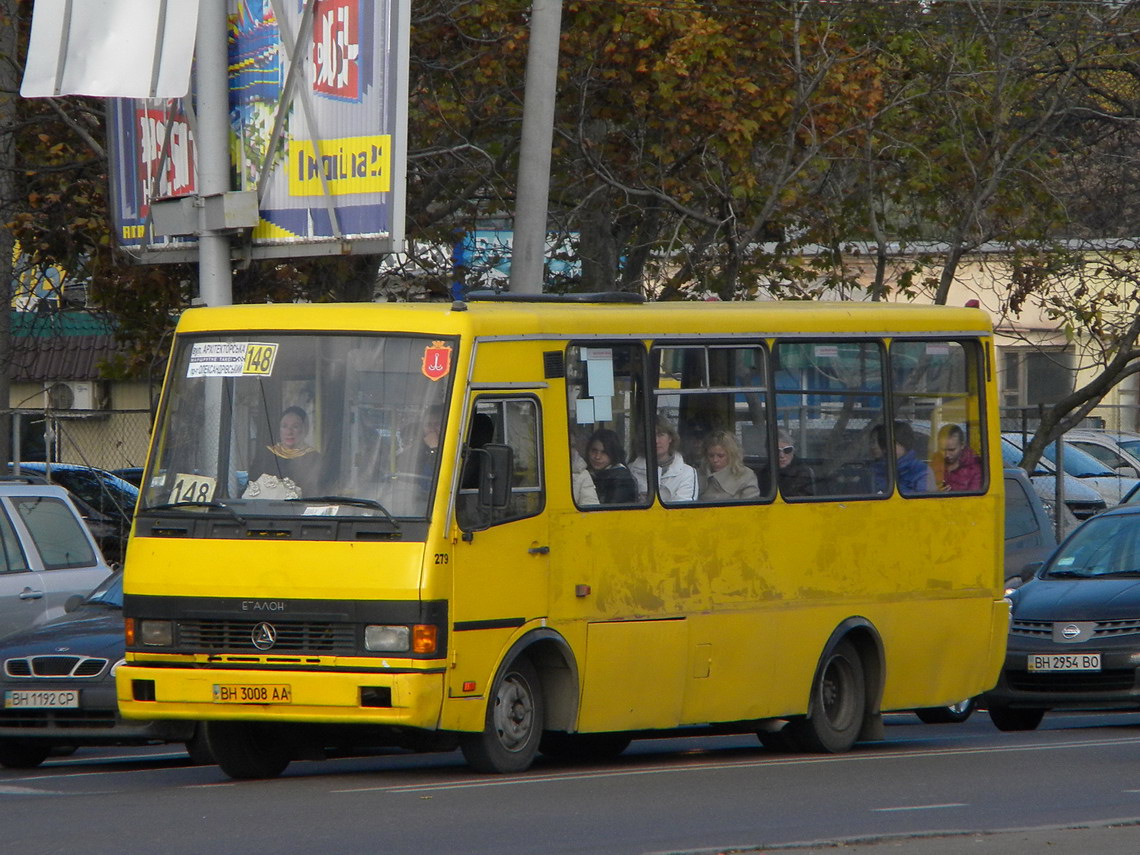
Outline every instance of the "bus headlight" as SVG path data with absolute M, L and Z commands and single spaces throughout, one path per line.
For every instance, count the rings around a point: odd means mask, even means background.
M 173 642 L 173 622 L 163 620 L 141 620 L 139 624 L 139 639 L 144 646 L 171 646 Z
M 411 633 L 409 626 L 375 625 L 367 625 L 365 629 L 364 641 L 366 650 L 377 652 L 407 652 L 410 648 Z

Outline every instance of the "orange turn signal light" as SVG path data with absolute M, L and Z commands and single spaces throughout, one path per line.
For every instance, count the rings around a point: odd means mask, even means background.
M 134 618 L 126 618 L 124 622 L 124 632 L 125 644 L 129 647 L 134 646 L 136 639 L 136 624 Z
M 437 627 L 434 625 L 413 625 L 412 649 L 414 653 L 421 654 L 430 654 L 435 652 L 437 648 Z

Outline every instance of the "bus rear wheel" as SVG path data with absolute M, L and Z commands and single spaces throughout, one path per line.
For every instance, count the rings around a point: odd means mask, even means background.
M 529 659 L 520 656 L 503 669 L 495 680 L 487 708 L 484 731 L 477 733 L 460 734 L 460 746 L 467 763 L 478 771 L 488 773 L 524 772 L 531 765 L 537 753 L 543 732 L 544 710 L 541 686 L 537 672 Z
M 288 743 L 270 727 L 257 722 L 210 721 L 205 724 L 209 751 L 224 773 L 233 779 L 262 779 L 278 777 L 292 760 Z
M 803 750 L 815 753 L 841 753 L 849 750 L 855 743 L 862 726 L 866 703 L 866 689 L 862 661 L 854 645 L 846 639 L 837 644 L 826 656 L 813 683 L 807 718 L 790 721 L 787 727 L 789 734 Z

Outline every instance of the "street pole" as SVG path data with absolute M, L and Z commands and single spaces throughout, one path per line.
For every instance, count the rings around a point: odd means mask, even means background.
M 542 294 L 543 281 L 555 99 L 556 95 L 562 0 L 535 0 L 532 6 L 526 76 L 517 191 L 511 258 L 510 291 L 523 294 Z
M 229 121 L 229 99 L 226 0 L 200 0 L 195 58 L 196 105 L 198 129 L 198 162 L 199 196 L 206 197 L 223 194 L 230 190 Z M 232 270 L 230 258 L 230 236 L 224 232 L 204 231 L 198 238 L 199 294 L 206 306 L 232 305 Z

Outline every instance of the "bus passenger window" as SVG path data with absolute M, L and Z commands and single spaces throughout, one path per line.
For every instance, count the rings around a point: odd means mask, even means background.
M 890 348 L 894 413 L 913 428 L 914 453 L 928 464 L 934 476 L 928 488 L 912 492 L 937 493 L 977 493 L 985 490 L 986 480 L 980 371 L 981 367 L 980 350 L 976 342 L 937 340 L 895 341 Z
M 769 470 L 767 361 L 765 351 L 760 346 L 723 343 L 669 343 L 658 341 L 651 354 L 658 378 L 654 394 L 657 413 L 654 440 L 658 465 L 646 470 L 644 458 L 634 462 L 633 468 L 646 493 L 652 492 L 648 474 L 656 475 L 656 492 L 663 505 L 698 501 L 712 503 L 754 501 L 775 491 L 769 476 L 762 491 L 760 474 Z
M 790 455 L 802 477 L 778 477 L 783 498 L 793 501 L 829 498 L 886 495 L 891 491 L 890 472 L 883 455 L 885 439 L 880 443 L 875 429 L 882 430 L 883 416 L 884 362 L 880 341 L 821 340 L 778 343 L 774 350 L 774 378 L 776 401 L 778 466 Z M 791 455 L 779 453 L 784 448 L 792 448 Z M 803 487 L 810 483 L 810 493 Z
M 623 343 L 604 346 L 593 344 L 586 346 L 571 345 L 567 351 L 567 384 L 570 448 L 570 484 L 574 502 L 579 508 L 636 507 L 648 503 L 631 468 L 631 463 L 640 459 L 643 468 L 646 443 L 646 422 L 644 408 L 644 349 L 638 344 Z

